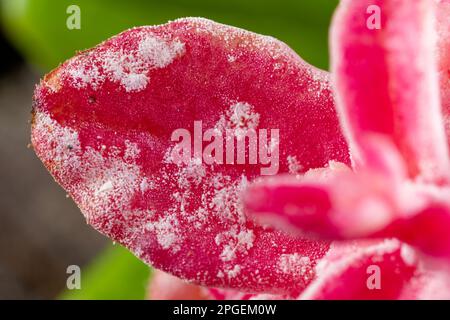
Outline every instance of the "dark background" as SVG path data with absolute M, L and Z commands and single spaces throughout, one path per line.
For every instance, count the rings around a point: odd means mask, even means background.
M 40 74 L 25 63 L 18 53 L 8 43 L 0 29 L 0 156 L 0 299 L 31 299 L 54 298 L 65 288 L 67 275 L 66 270 L 67 266 L 73 264 L 84 266 L 104 247 L 107 240 L 91 228 L 87 227 L 85 220 L 73 202 L 65 197 L 64 191 L 55 183 L 31 149 L 26 147 L 30 142 L 30 127 L 29 123 L 33 90 L 35 85 L 39 80 Z

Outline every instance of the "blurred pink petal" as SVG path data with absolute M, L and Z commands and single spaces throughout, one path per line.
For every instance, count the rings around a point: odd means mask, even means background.
M 169 274 L 159 270 L 154 269 L 152 273 L 150 283 L 148 289 L 148 299 L 153 300 L 206 300 L 210 298 L 206 288 L 189 283 Z
M 447 136 L 450 137 L 450 17 L 450 0 L 438 0 L 439 3 L 436 10 L 437 16 L 438 49 L 439 73 L 440 77 L 441 95 L 442 107 L 444 111 L 444 121 L 447 131 Z M 448 142 L 450 145 L 450 139 L 448 138 Z
M 245 198 L 248 209 L 260 218 L 265 217 L 273 225 L 283 222 L 296 228 L 298 235 L 311 233 L 328 238 L 396 237 L 434 256 L 450 258 L 450 237 L 446 232 L 450 226 L 450 190 L 448 177 L 450 173 L 448 147 L 444 127 L 444 118 L 439 101 L 437 60 L 442 61 L 442 44 L 436 59 L 435 44 L 430 36 L 437 27 L 442 29 L 442 23 L 434 24 L 435 2 L 430 0 L 406 1 L 402 0 L 368 1 L 351 1 L 343 0 L 337 10 L 332 27 L 333 73 L 340 116 L 355 164 L 354 170 L 336 170 L 332 167 L 312 170 L 297 179 L 287 179 L 275 178 L 269 182 L 261 182 L 253 186 Z M 383 14 L 383 24 L 380 29 L 369 29 L 365 22 L 366 17 L 360 13 L 370 5 L 379 5 Z M 438 4 L 448 6 L 448 2 Z
M 300 295 L 299 299 L 399 299 L 416 271 L 416 259 L 413 252 L 409 252 L 407 247 L 396 240 L 391 240 L 341 243 L 334 243 L 331 249 L 317 267 L 317 279 Z
M 382 230 L 395 220 L 400 217 L 401 205 L 398 195 L 403 186 L 406 173 L 403 163 L 394 146 L 380 136 L 371 136 L 363 146 L 364 153 L 371 156 L 367 158 L 371 169 L 360 170 L 356 173 L 343 164 L 331 161 L 327 167 L 318 169 L 311 169 L 301 176 L 297 177 L 275 177 L 269 181 L 265 180 L 250 187 L 244 200 L 249 211 L 273 225 L 283 223 L 294 227 L 301 231 L 318 235 L 329 238 L 351 238 L 369 236 Z M 423 204 L 419 201 L 417 207 Z
M 357 1 L 343 0 L 335 14 L 331 28 L 332 72 L 337 99 L 337 105 L 344 131 L 350 144 L 351 153 L 357 165 L 366 165 L 368 156 L 361 146 L 367 137 L 373 134 L 381 134 L 391 139 L 400 151 L 411 178 L 420 178 L 429 182 L 437 182 L 448 181 L 450 170 L 449 154 L 439 96 L 439 83 L 435 50 L 436 46 L 434 16 L 434 0 L 363 0 Z M 363 14 L 370 5 L 380 5 L 382 17 L 381 29 L 369 29 L 366 24 L 367 15 Z
M 366 236 L 385 228 L 395 217 L 397 210 L 395 195 L 390 191 L 391 181 L 380 175 L 373 173 L 356 174 L 349 170 L 336 169 L 337 165 L 331 162 L 328 168 L 311 170 L 299 179 L 288 178 L 284 179 L 278 178 L 272 183 L 263 183 L 252 186 L 246 198 L 246 205 L 250 212 L 257 213 L 259 218 L 274 225 L 284 222 L 298 229 L 300 233 L 305 232 L 329 238 L 352 238 Z
M 240 292 L 235 290 L 219 288 L 209 288 L 189 283 L 183 280 L 160 270 L 155 269 L 152 273 L 148 289 L 148 294 L 147 298 L 151 300 L 266 300 L 283 299 L 288 298 L 287 296 L 264 294 L 256 294 Z
M 429 205 L 424 209 L 410 217 L 396 220 L 384 230 L 380 231 L 379 235 L 395 235 L 400 239 L 420 249 L 424 252 L 433 256 L 444 257 L 450 260 L 450 204 L 435 203 Z

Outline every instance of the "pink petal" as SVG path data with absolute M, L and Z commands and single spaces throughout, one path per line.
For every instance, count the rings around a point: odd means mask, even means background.
M 162 271 L 154 269 L 148 290 L 148 299 L 153 300 L 205 300 L 210 298 L 206 288 L 189 283 Z
M 437 14 L 438 46 L 438 55 L 439 69 L 441 94 L 442 107 L 444 111 L 444 121 L 446 126 L 448 142 L 450 146 L 450 18 L 450 0 L 438 0 L 438 6 L 436 10 Z
M 418 262 L 416 270 L 413 277 L 406 286 L 399 299 L 443 300 L 450 300 L 450 273 L 448 269 L 448 264 L 425 257 L 421 257 L 420 261 Z
M 333 20 L 331 31 L 332 68 L 339 111 L 352 154 L 357 165 L 365 165 L 368 161 L 362 146 L 367 136 L 375 133 L 385 135 L 396 145 L 403 157 L 411 177 L 419 177 L 425 181 L 438 182 L 448 181 L 450 170 L 448 147 L 444 131 L 439 96 L 439 86 L 435 51 L 434 0 L 364 0 L 358 1 L 342 0 Z M 381 8 L 381 29 L 369 29 L 367 24 L 374 6 Z
M 331 159 L 349 164 L 348 152 L 335 112 L 327 74 L 308 65 L 284 44 L 274 39 L 201 19 L 183 19 L 161 26 L 136 28 L 125 32 L 71 59 L 48 75 L 36 89 L 32 138 L 36 153 L 55 178 L 75 201 L 93 227 L 131 250 L 144 261 L 162 270 L 194 283 L 215 287 L 229 287 L 251 292 L 291 293 L 301 291 L 311 281 L 314 265 L 328 250 L 329 242 L 308 240 L 258 226 L 246 219 L 239 197 L 247 182 L 257 178 L 268 165 L 210 165 L 193 160 L 188 164 L 173 164 L 169 153 L 176 143 L 170 140 L 173 130 L 185 128 L 192 134 L 195 120 L 202 120 L 204 129 L 209 128 L 241 130 L 259 128 L 280 130 L 279 172 L 301 171 L 324 166 Z M 305 272 L 287 270 L 279 265 L 290 255 L 307 256 L 309 263 Z
M 305 232 L 314 234 L 329 238 L 349 238 L 369 236 L 384 229 L 397 217 L 398 209 L 395 189 L 395 182 L 385 176 L 372 172 L 366 171 L 356 174 L 342 164 L 331 163 L 327 168 L 310 170 L 302 177 L 296 179 L 292 178 L 274 178 L 272 182 L 264 182 L 251 187 L 245 199 L 245 204 L 249 211 L 260 219 L 273 225 L 284 223 L 284 225 L 296 228 L 299 235 Z
M 394 240 L 386 240 L 384 241 L 335 243 L 327 254 L 316 267 L 318 277 L 311 284 L 298 298 L 303 299 L 450 299 L 450 276 L 446 266 L 439 262 L 428 259 L 420 259 L 411 248 Z M 293 296 L 245 293 L 233 290 L 216 288 L 208 288 L 194 285 L 159 270 L 154 270 L 151 279 L 148 292 L 148 299 L 155 300 L 267 300 L 293 299 Z M 369 277 L 374 274 L 374 266 L 379 267 L 380 273 L 380 289 L 374 288 L 373 283 Z M 368 288 L 368 283 L 372 285 L 372 290 Z
M 396 161 L 391 162 L 391 168 L 385 166 L 387 162 L 388 149 L 381 149 L 382 153 L 371 156 L 372 168 L 378 167 L 381 171 L 362 170 L 355 174 L 343 165 L 331 164 L 328 168 L 311 170 L 301 177 L 295 179 L 291 177 L 277 177 L 257 183 L 250 188 L 245 199 L 245 204 L 251 214 L 263 222 L 289 230 L 292 229 L 297 235 L 311 234 L 333 239 L 342 239 L 368 237 L 373 238 L 396 237 L 428 254 L 449 259 L 450 253 L 450 188 L 410 183 L 408 180 L 394 179 L 381 173 L 386 173 L 397 167 Z M 374 161 L 381 155 L 385 156 L 383 161 Z M 381 162 L 383 166 L 378 166 Z
M 208 290 L 211 297 L 216 300 L 248 300 L 253 296 L 252 294 L 244 293 L 237 291 L 228 289 L 214 288 L 209 288 Z
M 382 235 L 394 235 L 400 239 L 412 245 L 426 253 L 435 256 L 450 259 L 450 205 L 447 199 L 447 203 L 431 203 L 425 208 L 411 216 L 396 220 L 379 234 Z M 450 192 L 447 192 L 447 196 L 450 196 Z
M 235 290 L 218 288 L 210 288 L 192 284 L 162 271 L 155 269 L 152 274 L 148 289 L 148 299 L 151 300 L 266 300 L 285 299 L 289 297 L 283 296 L 267 294 L 256 294 L 240 292 Z
M 245 293 L 234 290 L 217 288 L 210 288 L 208 290 L 211 297 L 216 300 L 276 300 L 287 299 L 287 297 L 282 295 L 264 294 Z
M 411 280 L 417 267 L 417 259 L 411 249 L 394 239 L 374 242 L 365 242 L 335 243 L 316 269 L 317 279 L 300 295 L 298 299 L 397 299 L 409 292 Z

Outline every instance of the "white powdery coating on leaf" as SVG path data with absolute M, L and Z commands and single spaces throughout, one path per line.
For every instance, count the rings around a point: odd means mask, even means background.
M 218 23 L 208 19 L 202 18 L 182 18 L 174 20 L 173 23 L 185 23 L 189 24 L 189 28 L 194 27 L 197 33 L 209 33 L 212 37 L 217 38 L 225 42 L 224 47 L 237 47 L 241 49 L 253 50 L 257 49 L 267 53 L 275 60 L 282 56 L 286 56 L 299 63 L 304 62 L 300 60 L 295 52 L 285 44 L 271 36 L 265 36 L 239 28 Z
M 126 163 L 119 157 L 112 152 L 110 156 L 105 156 L 99 152 L 90 147 L 83 153 L 83 161 L 82 168 L 84 181 L 76 188 L 82 196 L 83 207 L 89 215 L 101 215 L 116 212 L 125 212 L 130 209 L 130 202 L 133 196 L 138 190 L 140 178 L 140 168 L 134 163 Z
M 241 271 L 241 266 L 237 264 L 232 267 L 226 267 L 225 270 L 219 270 L 217 274 L 218 279 L 219 278 L 223 278 L 227 275 L 228 279 L 232 279 L 238 276 Z
M 232 181 L 231 177 L 215 171 L 213 166 L 207 166 L 201 163 L 201 159 L 194 158 L 190 160 L 188 164 L 173 164 L 169 156 L 171 148 L 169 148 L 164 159 L 164 163 L 168 166 L 167 170 L 163 169 L 159 175 L 162 183 L 178 190 L 171 196 L 175 200 L 169 211 L 174 212 L 179 212 L 186 218 L 189 223 L 194 225 L 198 229 L 205 227 L 208 229 L 208 225 L 204 225 L 207 221 L 208 216 L 219 218 L 224 224 L 231 223 L 239 223 L 243 224 L 245 221 L 240 195 L 243 189 L 245 189 L 248 183 L 247 179 L 243 174 L 240 179 Z M 200 188 L 202 192 L 200 198 L 201 202 L 193 198 L 193 190 L 197 190 Z M 191 209 L 188 213 L 184 210 L 188 205 Z M 173 165 L 176 165 L 177 170 L 173 173 Z
M 230 113 L 229 117 L 232 124 L 235 127 L 251 129 L 255 129 L 259 122 L 260 115 L 254 112 L 253 108 L 250 104 L 246 103 L 239 102 L 230 106 Z
M 70 169 L 74 169 L 78 167 L 80 163 L 79 153 L 81 149 L 77 132 L 70 128 L 61 126 L 46 113 L 38 112 L 35 115 L 33 134 L 34 139 L 38 139 L 44 141 L 48 145 L 53 147 L 39 154 L 42 160 L 46 162 L 52 161 Z
M 213 178 L 211 182 L 220 187 L 214 187 L 213 192 L 207 191 L 205 194 L 210 201 L 203 203 L 209 209 L 217 216 L 219 216 L 223 221 L 245 223 L 245 218 L 243 211 L 242 204 L 240 198 L 240 194 L 246 187 L 248 182 L 245 176 L 242 176 L 241 179 L 232 183 L 230 177 L 219 174 Z
M 227 57 L 228 62 L 232 63 L 236 61 L 237 57 L 236 59 L 236 56 L 229 54 Z
M 233 268 L 226 271 L 227 274 L 230 279 L 234 278 L 240 273 L 241 269 L 240 265 L 235 265 Z
M 145 89 L 149 81 L 149 79 L 147 75 L 143 74 L 132 73 L 130 74 L 122 73 L 116 81 L 120 81 L 123 86 L 126 90 L 128 92 L 136 92 Z
M 232 130 L 235 137 L 240 140 L 244 138 L 248 130 L 254 130 L 258 127 L 260 118 L 260 114 L 254 111 L 254 107 L 246 102 L 237 102 L 232 104 L 226 112 L 221 117 L 215 126 L 215 130 L 225 135 L 226 130 Z
M 107 79 L 120 83 L 127 92 L 137 92 L 146 88 L 150 80 L 149 73 L 151 70 L 164 68 L 173 62 L 175 58 L 184 54 L 185 50 L 184 44 L 177 39 L 169 41 L 143 31 L 139 38 L 138 48 L 133 50 L 125 49 L 110 48 L 105 51 L 92 51 L 85 53 L 69 62 L 66 75 L 71 79 L 72 86 L 79 89 L 84 88 L 89 84 L 96 90 Z
M 151 65 L 157 68 L 163 68 L 167 66 L 174 60 L 176 56 L 184 52 L 186 46 L 181 41 L 177 40 L 170 43 L 156 37 L 152 36 L 147 36 L 140 42 L 138 52 L 138 56 L 146 60 Z
M 58 169 L 53 172 L 58 177 L 64 177 L 64 187 L 76 201 L 88 222 L 96 228 L 100 228 L 106 234 L 114 233 L 113 229 L 119 223 L 123 231 L 123 244 L 128 245 L 132 243 L 132 238 L 142 230 L 141 223 L 151 217 L 147 212 L 141 212 L 132 207 L 132 200 L 136 194 L 140 192 L 140 186 L 142 182 L 141 169 L 136 163 L 136 158 L 140 151 L 137 145 L 125 142 L 125 146 L 111 146 L 108 151 L 99 145 L 99 151 L 89 146 L 81 149 L 77 132 L 68 127 L 62 126 L 47 114 L 42 112 L 36 112 L 32 138 L 37 154 L 46 163 L 50 163 Z M 128 156 L 124 159 L 119 156 L 122 152 Z M 122 216 L 126 222 L 118 222 Z
M 111 181 L 108 181 L 104 183 L 95 193 L 96 196 L 101 193 L 113 189 L 113 185 Z
M 237 178 L 233 178 L 220 172 L 216 172 L 214 166 L 209 166 L 202 163 L 201 159 L 193 158 L 187 163 L 173 163 L 170 154 L 173 147 L 168 147 L 164 157 L 164 167 L 158 175 L 158 183 L 168 189 L 175 190 L 171 196 L 172 200 L 164 215 L 172 214 L 178 218 L 178 224 L 172 224 L 174 234 L 187 240 L 190 233 L 195 234 L 200 230 L 204 232 L 215 232 L 214 242 L 209 244 L 217 246 L 218 258 L 221 263 L 218 269 L 217 277 L 230 279 L 236 277 L 241 272 L 241 266 L 237 265 L 237 260 L 247 255 L 252 247 L 255 240 L 254 232 L 246 227 L 246 218 L 243 212 L 243 205 L 241 199 L 241 194 L 248 184 L 247 178 L 243 175 Z M 218 228 L 214 227 L 218 224 Z
M 289 274 L 299 274 L 307 276 L 308 272 L 312 275 L 313 271 L 309 257 L 305 256 L 301 256 L 300 254 L 295 253 L 293 254 L 283 254 L 280 256 L 278 266 L 282 273 Z
M 309 76 L 310 76 L 312 81 L 309 83 L 310 87 L 308 88 L 308 92 L 313 93 L 318 97 L 322 95 L 324 90 L 325 91 L 329 91 L 331 90 L 330 83 L 329 79 L 330 77 L 329 73 L 323 71 L 318 69 L 313 68 L 308 70 Z
M 215 238 L 215 242 L 218 246 L 223 245 L 223 249 L 220 257 L 223 262 L 228 262 L 234 260 L 236 257 L 236 253 L 246 253 L 253 246 L 254 236 L 253 231 L 246 229 L 238 231 L 236 227 L 235 227 L 230 230 L 219 234 Z
M 86 60 L 82 58 L 79 59 L 74 59 L 72 63 L 68 67 L 68 75 L 73 79 L 72 84 L 75 88 L 80 89 L 85 88 L 89 83 L 96 90 L 98 86 L 105 78 L 101 76 L 99 68 L 95 64 L 89 65 L 84 64 Z
M 176 175 L 178 179 L 178 185 L 182 188 L 188 188 L 192 182 L 196 187 L 201 183 L 206 174 L 206 171 L 201 159 L 193 158 L 185 167 L 181 167 L 180 170 Z
M 130 140 L 125 140 L 125 148 L 124 159 L 127 160 L 132 160 L 136 159 L 139 155 L 140 154 L 140 150 L 137 144 L 129 141 Z
M 154 189 L 156 186 L 154 182 L 149 180 L 150 179 L 144 178 L 140 184 L 140 189 L 141 193 L 145 193 L 146 191 Z
M 159 244 L 163 249 L 170 249 L 174 253 L 178 252 L 182 248 L 180 248 L 179 244 L 182 240 L 181 236 L 178 231 L 180 226 L 177 218 L 175 214 L 171 214 L 162 217 L 156 222 L 147 223 L 146 228 L 147 230 L 152 231 L 156 233 L 156 237 Z
M 287 159 L 289 173 L 294 174 L 298 174 L 303 168 L 299 162 L 296 156 L 288 156 Z

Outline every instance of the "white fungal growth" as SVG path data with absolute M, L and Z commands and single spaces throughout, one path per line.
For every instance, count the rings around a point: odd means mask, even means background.
M 178 40 L 171 41 L 173 42 L 168 42 L 152 35 L 147 35 L 149 36 L 145 36 L 139 44 L 138 55 L 141 59 L 146 60 L 148 64 L 154 67 L 159 68 L 163 68 L 167 66 L 174 60 L 177 55 L 184 53 L 185 49 L 185 44 Z
M 77 131 L 70 128 L 61 126 L 46 113 L 40 112 L 35 113 L 35 123 L 33 131 L 33 138 L 45 141 L 45 144 L 54 147 L 46 149 L 46 151 L 39 154 L 43 161 L 53 161 L 65 167 L 73 169 L 77 168 L 80 164 L 79 153 L 81 149 Z
M 111 181 L 109 180 L 103 184 L 95 193 L 96 196 L 101 193 L 104 192 L 108 191 L 113 189 L 113 185 Z
M 227 275 L 228 279 L 232 279 L 238 276 L 241 271 L 241 266 L 237 264 L 232 267 L 228 267 L 224 269 L 226 270 L 219 270 L 217 274 L 218 279 L 219 278 L 223 278 Z
M 253 245 L 254 239 L 254 235 L 252 230 L 245 229 L 238 232 L 235 227 L 230 230 L 219 234 L 215 238 L 215 242 L 218 246 L 223 245 L 223 249 L 220 257 L 223 262 L 228 262 L 234 260 L 236 257 L 236 253 L 246 253 Z
M 129 140 L 125 140 L 125 148 L 124 159 L 127 160 L 131 160 L 135 159 L 139 156 L 140 152 L 140 150 L 137 144 L 135 143 L 130 142 Z
M 281 272 L 286 274 L 290 273 L 294 273 L 298 274 L 305 275 L 312 272 L 311 263 L 310 258 L 306 256 L 302 256 L 299 254 L 296 253 L 292 254 L 283 254 L 280 256 L 278 265 Z
M 111 232 L 119 216 L 134 215 L 135 219 L 127 220 L 123 226 L 126 239 L 139 231 L 140 219 L 148 219 L 147 215 L 136 211 L 132 206 L 132 200 L 139 191 L 139 187 L 142 182 L 141 168 L 136 163 L 136 158 L 139 153 L 139 149 L 137 145 L 126 143 L 126 146 L 111 146 L 108 152 L 100 146 L 96 149 L 90 146 L 85 146 L 82 152 L 77 132 L 70 128 L 62 125 L 52 119 L 46 112 L 36 112 L 32 138 L 38 155 L 45 162 L 49 162 L 55 165 L 57 170 L 53 171 L 57 178 L 64 177 L 64 187 L 76 201 L 89 223 L 95 226 L 100 223 L 105 233 Z M 129 155 L 126 160 L 118 156 L 122 152 Z
M 298 174 L 303 168 L 297 159 L 297 157 L 295 156 L 288 156 L 287 159 L 287 161 L 289 173 L 294 174 Z
M 229 109 L 221 117 L 215 126 L 215 129 L 219 132 L 225 134 L 226 130 L 232 130 L 235 137 L 239 140 L 244 138 L 248 130 L 254 130 L 258 127 L 260 118 L 260 114 L 254 111 L 254 107 L 246 102 L 237 102 L 232 104 L 231 104 Z
M 154 182 L 150 180 L 147 178 L 143 178 L 141 182 L 139 187 L 141 192 L 141 193 L 145 193 L 146 191 L 154 189 L 156 187 Z
M 154 248 L 167 250 L 167 254 L 175 254 L 186 263 L 177 265 L 177 273 L 182 274 L 196 258 L 196 250 L 204 248 L 204 257 L 211 260 L 217 269 L 198 270 L 197 276 L 204 283 L 217 272 L 217 277 L 239 280 L 252 277 L 258 281 L 267 281 L 265 274 L 269 271 L 284 273 L 293 272 L 302 273 L 310 261 L 296 254 L 284 255 L 255 270 L 249 257 L 253 252 L 258 231 L 250 229 L 253 224 L 247 222 L 241 201 L 241 194 L 247 183 L 247 177 L 238 173 L 239 168 L 205 165 L 195 159 L 188 164 L 177 165 L 171 162 L 169 149 L 162 163 L 158 161 L 160 148 L 166 141 L 145 152 L 150 154 L 147 160 L 153 162 L 144 168 L 139 167 L 141 139 L 137 145 L 129 141 L 117 146 L 108 145 L 113 139 L 92 142 L 97 147 L 80 147 L 77 133 L 70 129 L 51 125 L 43 131 L 40 139 L 52 139 L 52 135 L 56 135 L 57 148 L 45 148 L 56 154 L 40 155 L 53 161 L 52 165 L 58 166 L 58 161 L 64 162 L 60 167 L 52 171 L 62 175 L 62 181 L 90 220 L 101 220 L 94 226 L 110 236 L 131 240 L 126 245 L 150 264 L 154 258 Z M 274 68 L 280 68 L 288 75 L 302 63 L 294 52 L 273 38 L 258 36 L 238 29 L 222 26 L 200 19 L 190 19 L 188 24 L 176 26 L 187 30 L 158 28 L 159 35 L 153 33 L 153 28 L 134 29 L 125 34 L 126 41 L 109 40 L 104 44 L 71 60 L 61 69 L 63 83 L 79 89 L 88 88 L 102 90 L 105 82 L 117 84 L 120 90 L 134 93 L 145 89 L 155 80 L 158 69 L 178 63 L 177 59 L 186 53 L 185 44 L 178 39 L 170 38 L 174 30 L 180 34 L 204 33 L 210 38 L 224 40 L 224 48 L 234 48 L 227 57 L 230 68 L 239 68 L 251 56 L 239 55 L 250 50 L 264 52 L 270 57 Z M 215 127 L 219 130 L 230 130 L 238 139 L 244 137 L 248 130 L 257 129 L 261 120 L 256 108 L 247 101 L 228 100 L 228 107 Z M 277 244 L 275 238 L 269 238 L 265 244 L 286 252 Z M 280 142 L 271 137 L 270 150 L 274 151 Z M 121 235 L 128 230 L 133 233 L 131 238 L 127 234 Z M 192 42 L 193 53 L 199 48 Z M 258 247 L 258 252 L 264 252 L 264 248 Z M 151 176 L 145 177 L 146 172 L 151 172 Z M 59 135 L 63 135 L 66 140 L 60 139 Z M 246 174 L 254 175 L 249 169 Z M 136 215 L 146 217 L 136 219 Z M 285 60 L 285 64 L 278 63 Z
M 157 221 L 149 223 L 145 226 L 147 230 L 152 231 L 156 233 L 156 237 L 159 244 L 163 249 L 170 249 L 174 253 L 178 252 L 180 249 L 179 243 L 182 241 L 181 237 L 178 231 L 180 226 L 177 218 L 175 214 L 166 214 Z
M 206 170 L 201 160 L 202 159 L 194 158 L 185 166 L 180 168 L 180 171 L 176 174 L 178 179 L 178 183 L 180 187 L 184 188 L 188 187 L 192 183 L 197 186 L 201 183 L 206 174 Z
M 123 213 L 130 211 L 130 202 L 133 197 L 139 188 L 140 174 L 140 168 L 134 163 L 127 163 L 113 153 L 109 156 L 103 156 L 100 152 L 88 147 L 83 155 L 83 160 L 80 165 L 83 172 L 84 181 L 77 185 L 76 188 L 81 196 L 80 199 L 82 206 L 88 214 L 97 216 L 106 214 L 111 215 L 118 212 Z
M 72 80 L 72 86 L 78 89 L 85 88 L 88 83 L 96 90 L 98 86 L 102 81 L 103 83 L 104 77 L 100 75 L 100 71 L 96 64 L 92 64 L 86 65 L 83 58 L 75 58 L 69 66 L 67 70 L 68 74 Z
M 150 71 L 156 69 L 161 69 L 166 67 L 172 63 L 176 57 L 183 55 L 185 51 L 185 45 L 177 39 L 171 40 L 163 39 L 151 33 L 142 31 L 138 36 L 138 43 L 136 49 L 128 49 L 112 47 L 105 50 L 90 51 L 71 60 L 66 68 L 67 72 L 64 76 L 68 77 L 71 81 L 72 86 L 79 89 L 84 88 L 90 84 L 94 90 L 107 80 L 120 83 L 127 92 L 137 92 L 146 88 L 150 80 Z
M 230 106 L 229 117 L 231 123 L 233 127 L 245 129 L 256 129 L 259 123 L 260 115 L 253 111 L 253 106 L 247 103 L 238 102 Z
M 239 274 L 241 270 L 241 266 L 239 265 L 234 265 L 234 267 L 233 268 L 226 271 L 227 274 L 230 279 L 234 278 Z
M 229 54 L 227 57 L 228 62 L 232 63 L 236 61 L 237 57 L 236 59 L 236 56 Z

